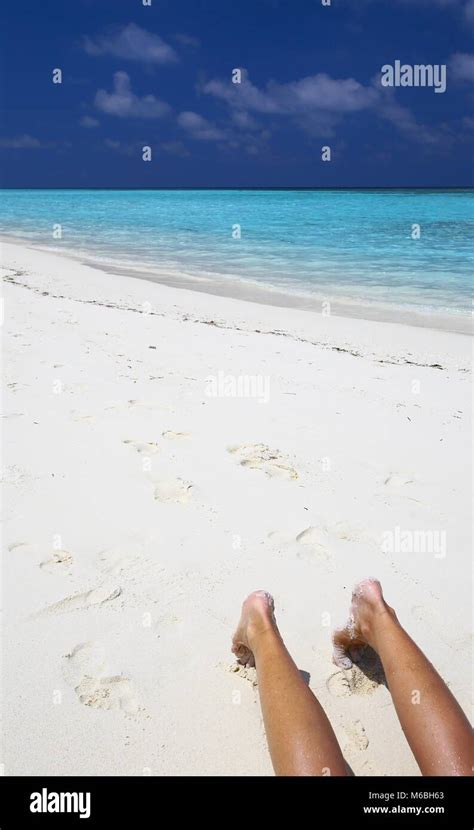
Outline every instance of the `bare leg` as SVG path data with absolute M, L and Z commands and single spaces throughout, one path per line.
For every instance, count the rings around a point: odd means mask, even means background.
M 356 586 L 353 593 L 350 620 L 345 628 L 334 633 L 334 662 L 342 668 L 349 668 L 356 651 L 367 644 L 373 648 L 380 657 L 388 684 L 401 725 L 423 775 L 470 775 L 472 768 L 472 733 L 470 725 L 460 706 L 432 665 L 398 622 L 395 612 L 384 600 L 380 583 L 376 580 L 368 579 Z
M 274 770 L 277 775 L 298 776 L 347 775 L 347 768 L 332 728 L 320 704 L 305 683 L 284 644 L 276 624 L 272 597 L 264 591 L 257 591 L 250 595 L 243 604 L 241 618 L 233 640 L 232 650 L 242 664 L 256 666 L 259 693 L 267 738 Z

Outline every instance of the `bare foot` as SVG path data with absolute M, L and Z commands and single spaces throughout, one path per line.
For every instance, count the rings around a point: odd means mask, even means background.
M 348 669 L 352 667 L 353 661 L 357 663 L 367 644 L 376 651 L 376 638 L 377 626 L 387 619 L 396 619 L 395 612 L 387 604 L 384 599 L 380 582 L 373 578 L 367 578 L 356 585 L 353 591 L 349 619 L 345 627 L 334 631 L 332 640 L 334 645 L 333 658 L 334 663 L 341 668 Z
M 267 631 L 277 631 L 274 609 L 274 600 L 270 594 L 260 589 L 250 594 L 243 603 L 240 619 L 232 641 L 232 651 L 240 664 L 250 666 L 255 666 L 254 651 L 256 642 L 261 635 Z

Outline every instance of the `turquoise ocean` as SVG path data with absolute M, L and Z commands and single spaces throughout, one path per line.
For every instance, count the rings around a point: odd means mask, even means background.
M 315 301 L 321 299 L 450 315 L 469 315 L 472 310 L 472 281 L 474 269 L 474 190 L 379 190 L 375 191 L 247 190 L 4 190 L 0 192 L 0 232 L 42 247 L 69 253 L 101 266 L 122 268 L 158 281 L 173 277 L 219 293 L 238 293 L 238 288 L 266 290 L 271 301 L 272 294 Z M 53 225 L 62 225 L 62 240 L 53 238 Z M 411 238 L 414 224 L 420 227 L 420 239 Z

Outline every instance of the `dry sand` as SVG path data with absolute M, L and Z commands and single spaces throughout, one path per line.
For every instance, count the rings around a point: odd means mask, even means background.
M 280 628 L 295 658 L 327 711 L 351 767 L 357 775 L 416 774 L 417 769 L 397 721 L 386 687 L 358 669 L 341 672 L 331 662 L 330 629 L 344 619 L 354 581 L 376 574 L 402 622 L 428 654 L 467 711 L 470 696 L 471 340 L 467 335 L 268 306 L 174 288 L 91 268 L 65 257 L 8 243 L 3 246 L 5 317 L 3 423 L 4 532 L 3 537 L 5 773 L 10 775 L 161 774 L 271 774 L 253 671 L 234 669 L 229 643 L 244 595 L 260 586 L 274 593 Z M 405 549 L 384 550 L 384 533 L 425 532 L 429 550 Z M 251 398 L 211 394 L 216 391 L 258 393 Z

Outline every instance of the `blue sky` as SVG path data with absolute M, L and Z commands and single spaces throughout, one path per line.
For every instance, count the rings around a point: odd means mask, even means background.
M 321 0 L 151 0 L 151 7 L 138 0 L 23 0 L 3 6 L 1 26 L 3 59 L 2 111 L 0 142 L 3 187 L 186 187 L 471 186 L 474 118 L 474 0 L 334 0 L 326 7 Z M 432 87 L 381 87 L 381 66 L 398 61 L 409 64 L 447 65 L 447 92 L 437 94 Z M 52 84 L 52 70 L 62 69 L 62 84 Z M 142 146 L 152 147 L 151 162 L 142 161 Z M 321 147 L 331 147 L 331 161 L 321 161 Z M 232 84 L 232 70 L 242 69 L 241 84 Z

